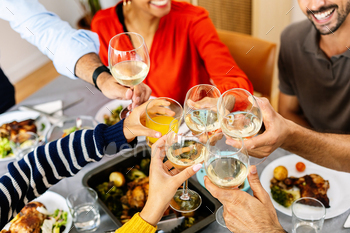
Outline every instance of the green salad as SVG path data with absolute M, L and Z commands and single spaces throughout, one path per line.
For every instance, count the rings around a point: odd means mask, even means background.
M 46 209 L 39 206 L 38 211 L 44 214 L 48 215 L 48 216 L 44 221 L 42 226 L 41 227 L 41 233 L 60 233 L 64 231 L 66 227 L 68 216 L 68 212 L 58 209 L 55 210 L 53 214 L 48 214 Z

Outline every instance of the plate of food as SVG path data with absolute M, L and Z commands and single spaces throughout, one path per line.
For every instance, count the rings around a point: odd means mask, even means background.
M 267 165 L 261 174 L 260 179 L 262 185 L 269 194 L 273 204 L 277 210 L 287 215 L 292 216 L 291 205 L 295 200 L 301 197 L 312 197 L 321 201 L 326 208 L 326 220 L 337 216 L 347 211 L 350 207 L 350 185 L 349 187 L 350 174 L 344 172 L 340 172 L 320 166 L 305 159 L 297 155 L 293 154 L 291 155 L 287 155 L 273 161 Z
M 41 229 L 37 232 L 46 233 L 67 233 L 71 230 L 72 222 L 72 216 L 70 215 L 68 207 L 64 198 L 60 195 L 54 192 L 50 191 L 46 191 L 45 193 L 32 201 L 25 206 L 18 215 L 9 222 L 0 233 L 23 232 L 36 232 L 35 230 Z
M 131 100 L 112 100 L 101 107 L 98 111 L 95 116 L 95 118 L 99 123 L 103 123 L 108 125 L 110 126 L 115 124 L 119 122 L 120 120 L 119 115 L 121 111 L 123 108 L 128 106 L 131 102 Z
M 38 134 L 41 139 L 48 131 L 51 125 L 47 117 L 43 116 L 39 117 L 40 115 L 39 113 L 32 111 L 14 111 L 10 112 L 4 113 L 0 115 L 0 161 L 10 160 L 15 158 L 13 154 L 10 146 L 10 142 L 11 138 L 13 138 L 18 134 L 24 132 L 32 132 Z

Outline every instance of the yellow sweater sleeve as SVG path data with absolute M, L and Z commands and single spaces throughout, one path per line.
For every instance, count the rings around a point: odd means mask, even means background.
M 140 216 L 139 213 L 136 213 L 131 219 L 120 228 L 115 231 L 115 233 L 154 233 L 157 229 L 157 228 L 143 220 Z

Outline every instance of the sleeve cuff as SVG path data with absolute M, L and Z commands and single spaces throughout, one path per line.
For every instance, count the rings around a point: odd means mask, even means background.
M 154 233 L 157 229 L 158 228 L 150 224 L 145 221 L 140 217 L 139 213 L 136 213 L 130 220 L 115 232 L 116 233 L 131 233 L 135 232 L 140 233 Z
M 137 144 L 137 137 L 131 142 L 128 143 L 127 140 L 124 135 L 123 130 L 124 119 L 112 126 L 108 127 L 107 125 L 103 124 L 99 124 L 95 129 L 95 134 L 96 142 L 98 143 L 97 147 L 100 153 L 103 154 L 114 154 L 119 152 L 120 150 L 134 148 Z

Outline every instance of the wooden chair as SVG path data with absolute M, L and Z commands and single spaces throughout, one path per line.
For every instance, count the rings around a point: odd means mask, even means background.
M 276 53 L 276 44 L 253 37 L 249 35 L 228 31 L 218 29 L 217 31 L 221 41 L 228 47 L 231 54 L 240 68 L 244 71 L 252 83 L 254 88 L 254 94 L 258 96 L 262 96 L 267 98 L 271 101 L 272 87 L 273 75 L 275 63 Z

